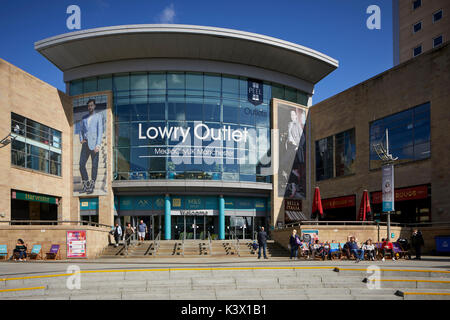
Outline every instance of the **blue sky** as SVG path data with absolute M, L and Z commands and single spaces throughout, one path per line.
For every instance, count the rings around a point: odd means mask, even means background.
M 65 92 L 65 88 L 62 78 L 62 72 L 34 50 L 34 42 L 59 34 L 74 31 L 66 29 L 66 21 L 69 16 L 66 12 L 68 6 L 76 3 L 81 9 L 81 30 L 85 29 L 115 25 L 161 23 L 191 24 L 235 29 L 267 35 L 296 43 L 324 53 L 339 61 L 340 67 L 316 85 L 313 102 L 317 103 L 393 67 L 392 22 L 392 5 L 390 0 L 264 0 L 258 1 L 174 0 L 91 0 L 87 1 L 43 0 L 38 1 L 26 0 L 0 0 L 0 25 L 2 44 L 0 48 L 0 57 Z M 378 5 L 381 10 L 381 30 L 369 30 L 365 24 L 370 15 L 365 12 L 370 5 Z

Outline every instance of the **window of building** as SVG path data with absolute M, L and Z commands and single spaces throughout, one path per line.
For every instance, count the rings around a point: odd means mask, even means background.
M 413 8 L 414 10 L 420 7 L 421 7 L 422 3 L 422 1 L 420 0 L 414 0 L 413 3 Z
M 415 57 L 421 54 L 422 52 L 422 45 L 418 46 L 413 49 L 413 56 Z
M 356 153 L 355 140 L 355 129 L 353 128 L 344 132 L 316 141 L 316 181 L 325 180 L 330 178 L 348 175 L 354 173 L 354 165 Z
M 11 133 L 13 137 L 13 141 L 11 145 L 11 163 L 14 165 L 39 171 L 55 175 L 61 176 L 61 149 L 62 147 L 61 132 L 27 118 L 11 112 Z
M 422 22 L 419 22 L 413 25 L 413 33 L 416 33 L 422 29 Z
M 430 158 L 431 153 L 430 144 L 430 103 L 426 103 L 419 106 L 397 113 L 375 121 L 370 124 L 370 168 L 373 169 L 381 167 L 381 161 L 374 148 L 375 145 L 380 144 L 386 149 L 386 129 L 388 129 L 389 147 L 389 153 L 398 158 L 396 164 Z
M 441 45 L 443 43 L 443 39 L 442 35 L 439 36 L 433 39 L 433 48 L 434 48 Z
M 442 9 L 433 14 L 433 23 L 437 22 L 441 20 L 443 16 L 443 12 Z

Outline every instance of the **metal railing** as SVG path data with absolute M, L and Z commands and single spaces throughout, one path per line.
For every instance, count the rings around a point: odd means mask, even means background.
M 212 255 L 212 239 L 209 231 L 208 230 L 208 234 L 209 250 L 209 255 Z
M 239 240 L 238 238 L 232 230 L 230 230 L 230 232 L 232 240 L 233 246 L 234 246 L 238 256 L 240 256 L 239 247 Z
M 161 232 L 159 232 L 157 236 L 153 241 L 153 244 L 154 256 L 156 256 L 160 246 L 161 238 Z
M 185 244 L 186 236 L 186 232 L 183 233 L 182 248 L 182 255 L 184 258 Z
M 367 221 L 321 221 L 313 220 L 311 221 L 298 221 L 300 222 L 286 224 L 280 227 L 276 227 L 275 229 L 282 229 L 299 226 L 300 227 L 303 225 L 362 225 L 385 226 L 387 226 L 387 222 Z M 391 226 L 406 227 L 435 226 L 444 225 L 450 225 L 450 221 L 446 222 L 432 222 L 410 223 L 401 223 L 391 222 L 390 224 Z
M 77 221 L 57 220 L 9 220 L 5 221 L 0 221 L 0 226 L 2 223 L 6 223 L 10 225 L 34 225 L 38 226 L 49 225 L 56 225 L 69 224 L 79 226 L 89 226 L 98 227 L 113 228 L 113 226 L 109 225 L 102 224 L 94 222 L 86 221 Z

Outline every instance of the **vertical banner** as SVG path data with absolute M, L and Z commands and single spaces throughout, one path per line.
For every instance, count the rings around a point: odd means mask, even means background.
M 87 253 L 86 249 L 87 245 L 86 236 L 86 231 L 84 230 L 76 230 L 74 231 L 67 231 L 67 235 L 66 239 L 67 245 L 67 258 L 87 258 Z
M 394 199 L 395 201 L 394 192 L 394 168 L 393 164 L 389 164 L 382 167 L 382 211 L 387 212 L 394 211 Z
M 106 195 L 107 191 L 107 152 L 106 137 L 107 119 L 106 114 L 108 106 L 108 95 L 93 95 L 73 99 L 73 125 L 74 129 L 73 146 L 73 192 L 74 196 L 90 195 Z
M 305 127 L 306 123 L 307 109 L 283 103 L 278 103 L 276 108 L 278 121 L 279 139 L 278 143 L 279 147 L 278 155 L 279 159 L 278 176 L 278 185 L 273 186 L 278 189 L 278 196 L 290 199 L 306 199 L 306 129 Z

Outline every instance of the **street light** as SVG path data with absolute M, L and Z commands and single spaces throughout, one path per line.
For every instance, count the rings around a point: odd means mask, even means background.
M 387 238 L 390 242 L 391 237 L 390 228 L 390 215 L 394 208 L 395 196 L 394 179 L 394 165 L 396 160 L 398 160 L 398 156 L 394 158 L 392 154 L 389 153 L 389 135 L 387 127 L 385 132 L 386 140 L 386 147 L 385 149 L 382 143 L 373 144 L 373 148 L 379 157 L 382 161 L 382 193 L 383 213 L 384 211 L 384 204 L 387 202 L 385 198 L 385 194 L 389 192 L 391 195 L 391 203 L 390 210 L 386 211 L 387 217 Z M 385 170 L 390 176 L 391 174 L 392 182 L 390 185 L 391 190 L 386 190 L 389 182 L 385 184 Z

